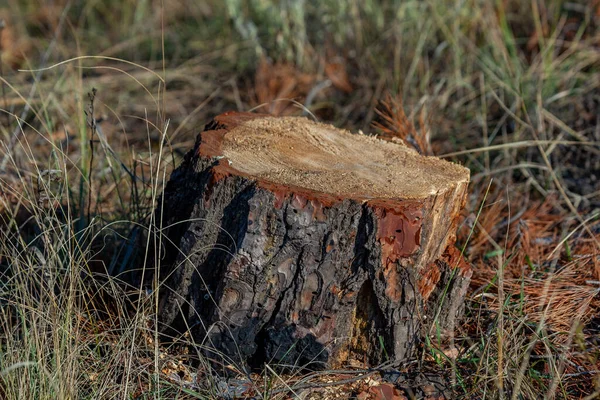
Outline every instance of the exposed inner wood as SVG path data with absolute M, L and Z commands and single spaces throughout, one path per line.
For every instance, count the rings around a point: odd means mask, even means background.
M 273 118 L 267 117 L 248 120 L 229 131 L 222 140 L 221 151 L 233 168 L 248 175 L 283 185 L 291 185 L 352 199 L 421 199 L 455 187 L 457 183 L 469 181 L 469 173 L 467 168 L 432 157 L 424 157 L 404 145 L 381 140 L 370 136 L 360 135 L 298 117 Z

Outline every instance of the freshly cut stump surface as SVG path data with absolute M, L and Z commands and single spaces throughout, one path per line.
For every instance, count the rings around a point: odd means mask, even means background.
M 456 320 L 460 315 L 471 271 L 454 247 L 457 219 L 466 197 L 469 175 L 468 169 L 433 157 L 424 157 L 402 144 L 356 134 L 298 117 L 276 118 L 258 114 L 226 113 L 217 117 L 201 132 L 194 148 L 171 177 L 156 215 L 162 216 L 167 245 L 161 267 L 161 278 L 166 283 L 161 292 L 160 317 L 166 332 L 191 330 L 195 340 L 218 363 L 258 366 L 265 362 L 311 367 L 335 367 L 357 362 L 373 366 L 387 360 L 402 362 L 414 357 L 426 334 L 441 332 L 443 337 L 451 337 Z
M 301 187 L 312 191 L 326 193 L 342 198 L 350 198 L 358 200 L 381 199 L 420 199 L 456 188 L 456 182 L 469 180 L 464 167 L 430 157 L 423 157 L 405 146 L 364 135 L 354 135 L 331 126 L 296 117 L 273 118 L 255 118 L 231 129 L 220 141 L 221 152 L 229 161 L 229 165 L 243 174 L 280 185 Z

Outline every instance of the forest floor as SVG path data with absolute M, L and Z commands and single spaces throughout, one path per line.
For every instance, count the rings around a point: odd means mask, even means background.
M 600 1 L 357 0 L 316 2 L 263 0 L 75 1 L 9 0 L 0 9 L 0 399 L 141 398 L 328 398 L 389 399 L 449 397 L 483 399 L 600 398 Z M 212 117 L 228 110 L 254 111 L 279 115 L 301 115 L 305 110 L 319 120 L 356 132 L 401 138 L 423 151 L 465 165 L 471 170 L 470 192 L 456 243 L 475 268 L 463 321 L 451 347 L 441 346 L 433 336 L 424 346 L 418 369 L 404 366 L 314 372 L 271 365 L 253 373 L 229 366 L 235 378 L 218 378 L 185 331 L 172 346 L 160 343 L 155 323 L 157 294 L 127 284 L 127 272 L 159 256 L 149 252 L 154 206 L 172 170 L 192 146 L 197 135 Z

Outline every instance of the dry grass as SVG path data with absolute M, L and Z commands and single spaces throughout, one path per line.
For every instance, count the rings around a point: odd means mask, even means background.
M 199 352 L 185 352 L 194 341 L 183 333 L 171 347 L 162 347 L 156 338 L 157 282 L 151 287 L 130 284 L 130 271 L 157 259 L 152 210 L 170 172 L 190 147 L 203 124 L 221 111 L 258 109 L 280 115 L 310 112 L 317 118 L 350 129 L 400 138 L 419 149 L 463 163 L 472 170 L 471 192 L 458 240 L 475 269 L 465 320 L 451 352 L 431 337 L 423 369 L 448 372 L 456 398 L 594 398 L 600 395 L 599 293 L 600 289 L 600 51 L 600 4 L 596 1 L 405 1 L 293 2 L 253 1 L 163 2 L 94 2 L 9 0 L 0 12 L 0 142 L 0 398 L 216 398 L 244 392 L 263 398 L 285 398 L 309 389 L 323 396 L 354 396 L 380 384 L 381 371 L 331 371 L 320 374 L 282 374 L 276 365 L 250 376 L 239 370 L 239 382 L 217 379 Z M 383 375 L 396 373 L 387 366 Z

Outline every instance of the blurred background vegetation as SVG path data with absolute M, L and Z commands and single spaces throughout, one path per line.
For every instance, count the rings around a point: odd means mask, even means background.
M 349 0 L 345 1 L 267 0 L 108 0 L 78 1 L 4 0 L 0 5 L 0 230 L 1 305 L 3 318 L 0 351 L 0 397 L 42 398 L 167 397 L 184 390 L 164 376 L 164 349 L 159 348 L 152 323 L 155 296 L 144 297 L 120 278 L 132 265 L 140 267 L 157 255 L 144 252 L 153 223 L 152 210 L 165 181 L 211 117 L 228 110 L 265 112 L 277 115 L 307 115 L 346 129 L 373 134 L 431 138 L 431 153 L 468 166 L 472 172 L 471 192 L 457 241 L 475 268 L 466 321 L 451 355 L 432 339 L 426 350 L 428 360 L 441 371 L 451 371 L 454 395 L 473 398 L 579 398 L 599 393 L 598 317 L 600 172 L 600 2 L 593 0 Z M 214 385 L 208 383 L 185 396 L 214 396 Z

